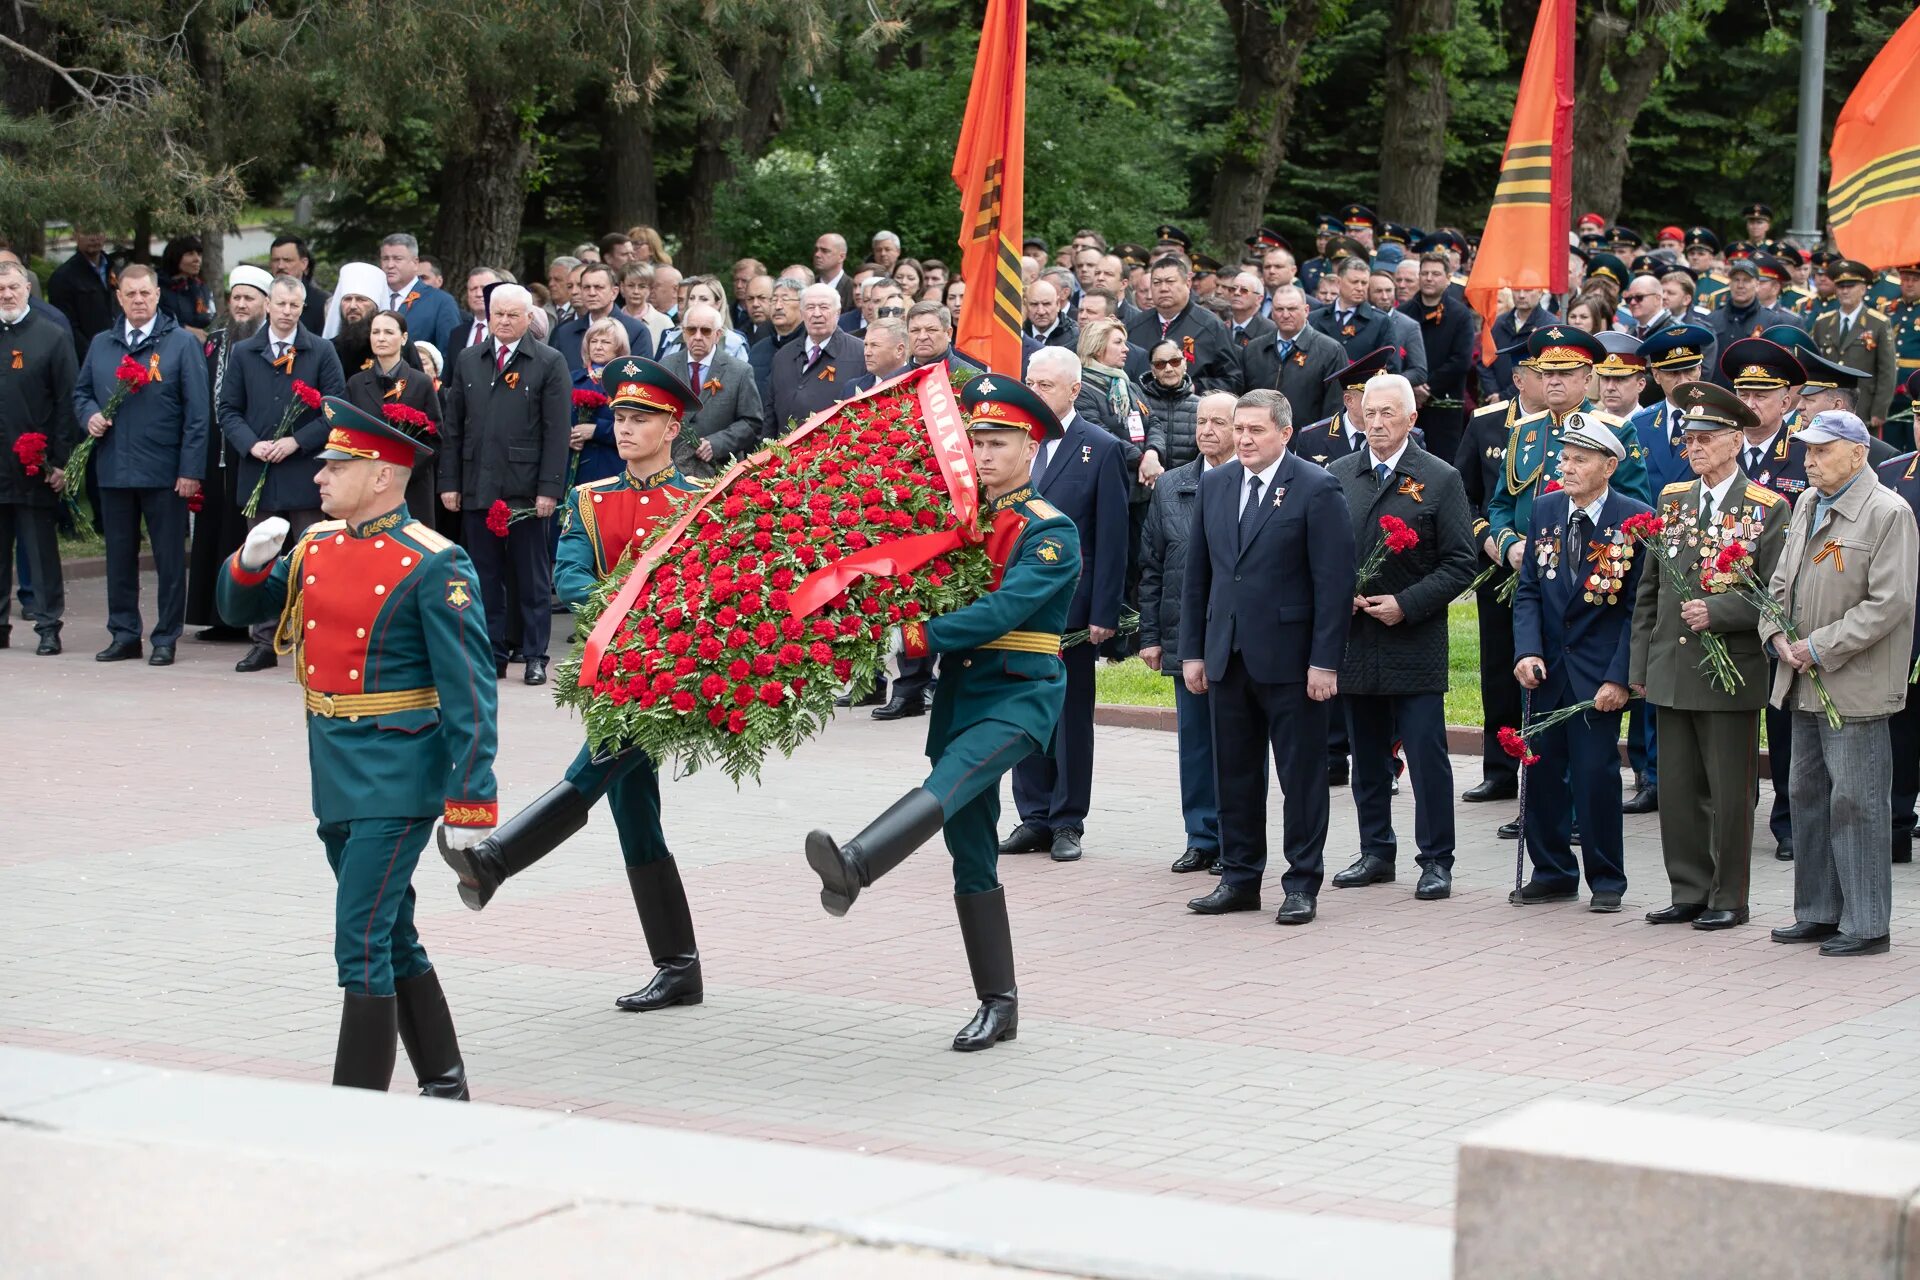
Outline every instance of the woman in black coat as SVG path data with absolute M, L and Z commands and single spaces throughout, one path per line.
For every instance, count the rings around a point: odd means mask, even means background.
M 184 328 L 190 329 L 199 340 L 205 340 L 215 318 L 216 306 L 212 291 L 201 279 L 204 250 L 200 240 L 192 236 L 181 236 L 169 241 L 164 250 L 159 270 L 161 310 L 169 314 Z
M 1149 349 L 1150 373 L 1139 381 L 1140 398 L 1147 412 L 1147 448 L 1155 451 L 1166 471 L 1186 465 L 1200 455 L 1194 441 L 1194 415 L 1198 399 L 1189 366 L 1178 343 L 1163 340 Z
M 442 415 L 440 399 L 432 377 L 403 358 L 409 340 L 406 318 L 397 312 L 383 309 L 370 321 L 371 365 L 349 376 L 346 386 L 346 400 L 376 417 L 383 414 L 384 405 L 398 403 L 425 413 L 432 424 L 428 439 L 437 437 Z M 411 515 L 431 525 L 437 508 L 433 467 L 424 465 L 411 473 L 405 497 Z

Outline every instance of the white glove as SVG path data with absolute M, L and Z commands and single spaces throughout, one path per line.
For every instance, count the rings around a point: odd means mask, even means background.
M 447 826 L 443 822 L 441 830 L 442 839 L 449 848 L 463 850 L 474 848 L 494 833 L 494 827 Z
M 885 637 L 886 651 L 887 656 L 904 656 L 906 652 L 906 645 L 903 628 L 897 624 L 889 627 Z
M 242 569 L 257 571 L 273 561 L 277 556 L 290 528 L 289 523 L 285 518 L 275 516 L 263 520 L 248 533 L 239 553 L 239 563 Z

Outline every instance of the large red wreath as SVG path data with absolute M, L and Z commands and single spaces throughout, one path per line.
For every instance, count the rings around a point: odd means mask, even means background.
M 714 762 L 736 780 L 756 775 L 768 751 L 791 752 L 826 726 L 843 685 L 864 693 L 882 672 L 888 625 L 952 610 L 979 597 L 989 586 L 989 564 L 980 548 L 978 484 L 960 410 L 943 364 L 914 370 L 817 415 L 778 443 L 734 465 L 626 556 L 578 615 L 589 636 L 579 653 L 561 665 L 555 698 L 581 712 L 590 744 L 603 751 L 639 747 L 659 762 L 675 757 L 688 772 Z

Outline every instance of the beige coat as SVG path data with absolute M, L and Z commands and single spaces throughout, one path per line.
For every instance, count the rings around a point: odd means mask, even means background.
M 1772 577 L 1770 590 L 1814 649 L 1827 692 L 1843 717 L 1880 717 L 1900 711 L 1906 702 L 1916 594 L 1916 574 L 1920 572 L 1920 530 L 1907 503 L 1866 469 L 1830 509 L 1820 530 L 1811 529 L 1818 491 L 1810 486 L 1796 501 L 1785 544 Z M 1817 713 L 1822 710 L 1811 680 L 1798 679 L 1791 665 L 1777 665 L 1771 700 L 1774 706 Z M 1763 617 L 1758 632 L 1770 649 L 1779 629 Z

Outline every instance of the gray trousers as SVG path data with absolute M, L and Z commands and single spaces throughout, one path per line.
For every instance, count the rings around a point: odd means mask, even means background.
M 1873 939 L 1889 935 L 1891 907 L 1891 754 L 1888 717 L 1848 719 L 1838 731 L 1830 728 L 1823 714 L 1793 711 L 1794 748 L 1790 780 L 1795 846 L 1795 920 L 1838 925 L 1850 937 Z

